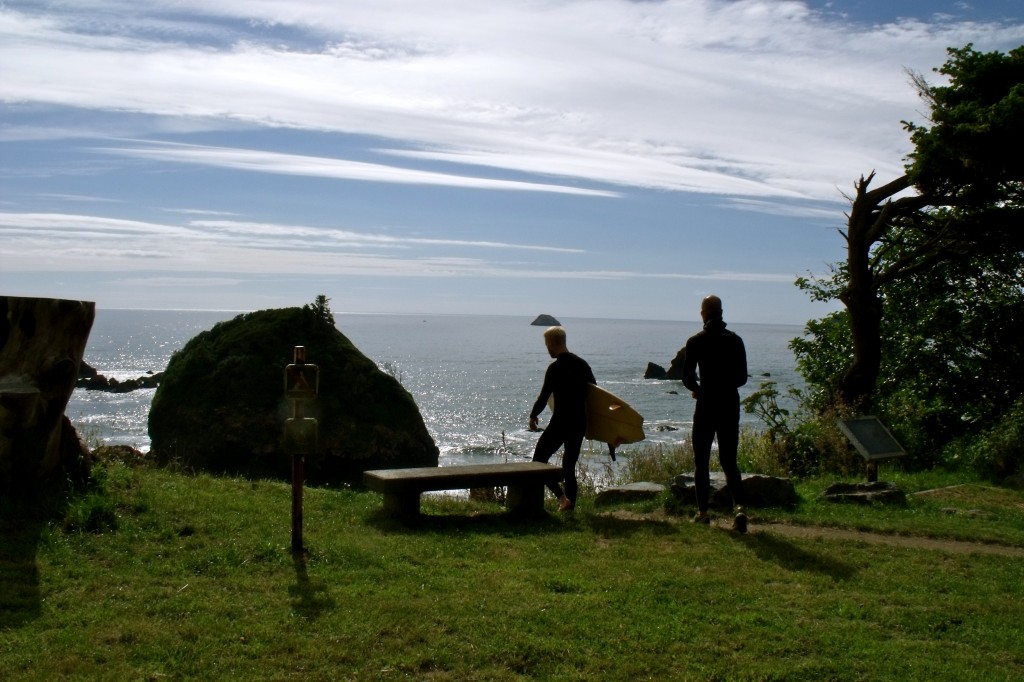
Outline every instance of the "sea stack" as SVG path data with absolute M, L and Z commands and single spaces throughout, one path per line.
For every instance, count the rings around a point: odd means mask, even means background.
M 546 314 L 541 314 L 530 324 L 533 326 L 543 326 L 547 327 L 554 326 L 560 326 L 561 324 L 557 319 L 550 315 Z

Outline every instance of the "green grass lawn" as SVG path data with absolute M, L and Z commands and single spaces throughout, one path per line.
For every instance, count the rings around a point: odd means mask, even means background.
M 101 491 L 77 500 L 58 522 L 24 519 L 10 502 L 0 505 L 0 678 L 8 680 L 105 679 L 414 680 L 1011 680 L 1024 677 L 1024 559 L 980 553 L 944 552 L 828 538 L 799 539 L 766 530 L 742 536 L 645 512 L 658 505 L 635 505 L 630 514 L 608 515 L 584 499 L 576 512 L 527 522 L 510 519 L 488 503 L 427 497 L 422 522 L 407 526 L 379 516 L 380 496 L 365 491 L 305 489 L 305 560 L 294 561 L 290 551 L 290 488 L 287 484 L 212 477 L 111 464 L 100 469 Z M 814 501 L 825 481 L 801 483 L 803 502 L 797 510 L 751 510 L 755 527 L 772 522 L 811 524 L 1024 546 L 1024 494 L 977 485 L 961 490 L 957 501 L 915 495 L 905 508 L 835 507 Z M 899 483 L 909 491 L 953 483 L 906 475 Z M 950 513 L 950 508 L 978 509 L 985 514 Z

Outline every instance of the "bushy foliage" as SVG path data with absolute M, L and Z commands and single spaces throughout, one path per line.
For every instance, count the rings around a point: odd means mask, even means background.
M 676 445 L 658 444 L 650 444 L 630 449 L 628 456 L 622 457 L 622 463 L 618 470 L 618 480 L 621 484 L 642 481 L 668 485 L 681 473 L 694 470 L 694 458 L 692 446 L 688 440 Z
M 955 443 L 949 447 L 947 453 L 949 462 L 962 464 L 971 468 L 990 480 L 999 480 L 1018 472 L 1024 459 L 1024 398 L 1020 399 L 991 426 L 976 437 Z
M 878 415 L 910 454 L 907 464 L 924 469 L 947 461 L 990 462 L 979 466 L 996 470 L 1020 466 L 1011 448 L 989 446 L 997 428 L 1010 429 L 1024 388 L 1024 248 L 1020 221 L 1024 218 L 1024 166 L 1018 153 L 1024 129 L 1024 46 L 1004 54 L 975 52 L 971 46 L 949 50 L 949 60 L 937 70 L 949 84 L 933 87 L 920 75 L 914 80 L 929 109 L 928 126 L 903 122 L 915 147 L 906 160 L 907 176 L 870 192 L 863 177 L 852 205 L 846 230 L 847 260 L 833 266 L 830 276 L 819 280 L 801 278 L 796 283 L 816 301 L 843 301 L 846 309 L 808 323 L 805 336 L 792 342 L 799 369 L 808 385 L 802 404 L 807 413 L 783 420 L 788 460 L 795 466 L 809 458 L 825 456 L 804 446 L 826 434 L 828 424 L 845 411 L 844 401 L 858 405 L 859 413 Z M 780 430 L 767 412 L 761 415 L 771 431 Z M 1001 454 L 980 455 L 971 443 Z M 918 196 L 896 197 L 912 185 Z M 815 433 L 815 438 L 800 438 L 805 429 Z
M 1003 202 L 1007 188 L 1006 179 L 1022 180 L 1021 156 L 1017 150 L 1024 148 L 1024 128 L 1020 125 L 1024 117 L 1024 45 L 1005 54 L 997 52 L 979 53 L 969 44 L 962 48 L 949 48 L 947 62 L 934 70 L 948 79 L 947 85 L 931 86 L 918 76 L 918 88 L 930 105 L 930 126 L 903 122 L 915 149 L 909 156 L 907 170 L 916 185 L 925 192 L 952 194 L 977 205 Z M 1020 200 L 1018 187 L 1015 192 Z
M 980 255 L 937 264 L 910 279 L 893 282 L 884 290 L 881 334 L 883 343 L 881 378 L 872 397 L 872 412 L 886 423 L 910 455 L 906 463 L 923 469 L 943 463 L 943 451 L 949 444 L 978 436 L 1000 421 L 1024 390 L 1024 321 L 1024 255 L 1011 252 L 992 255 Z M 807 323 L 804 336 L 791 342 L 799 371 L 808 385 L 800 400 L 809 415 L 843 414 L 843 408 L 838 403 L 838 381 L 853 352 L 846 310 Z M 895 244 L 878 258 L 900 258 L 901 250 Z M 785 426 L 795 434 L 807 425 L 795 426 L 786 421 Z M 778 429 L 771 418 L 761 416 L 770 429 Z M 788 456 L 799 462 L 806 453 Z
M 314 316 L 325 324 L 333 327 L 336 323 L 332 312 L 329 306 L 330 299 L 324 293 L 317 296 L 312 304 L 307 304 L 302 308 L 311 312 Z
M 796 414 L 779 406 L 779 394 L 774 382 L 764 382 L 757 390 L 743 401 L 745 412 L 757 415 L 768 428 L 759 434 L 746 434 L 746 444 L 741 438 L 741 469 L 803 477 L 827 473 L 840 473 L 848 475 L 863 465 L 838 427 L 837 420 L 848 415 L 848 411 L 833 404 L 824 404 L 811 398 L 812 392 L 790 389 L 791 396 L 797 398 L 800 408 Z M 757 460 L 742 461 L 755 453 L 759 456 Z

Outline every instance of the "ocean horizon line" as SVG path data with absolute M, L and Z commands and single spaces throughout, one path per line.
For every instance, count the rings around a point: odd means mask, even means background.
M 638 318 L 577 316 L 561 316 L 548 313 L 539 313 L 522 315 L 505 313 L 449 312 L 409 312 L 379 311 L 341 311 L 331 310 L 336 319 L 340 316 L 397 317 L 444 317 L 453 318 L 462 317 L 516 319 L 526 319 L 533 320 L 542 314 L 549 314 L 558 320 L 589 322 L 593 321 L 663 323 L 687 325 L 702 325 L 700 320 L 653 318 Z M 101 308 L 97 307 L 97 311 L 148 312 L 217 313 L 244 314 L 280 308 L 229 309 L 215 308 L 153 308 L 119 307 Z M 747 322 L 740 320 L 727 320 L 727 324 L 747 326 L 803 328 L 805 323 L 777 322 Z M 282 307 L 302 307 L 301 305 Z

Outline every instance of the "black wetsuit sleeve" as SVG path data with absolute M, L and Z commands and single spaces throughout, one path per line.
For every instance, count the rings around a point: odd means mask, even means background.
M 734 335 L 736 346 L 735 370 L 736 372 L 735 379 L 737 388 L 746 384 L 748 377 L 748 369 L 744 343 L 739 336 Z
M 685 345 L 684 358 L 682 376 L 682 380 L 685 387 L 693 392 L 699 391 L 700 387 L 696 372 L 698 355 L 695 339 L 690 338 Z
M 553 391 L 554 362 L 546 369 L 544 381 L 540 393 L 537 398 L 530 413 L 530 418 L 533 419 L 538 417 L 547 405 L 548 400 Z

